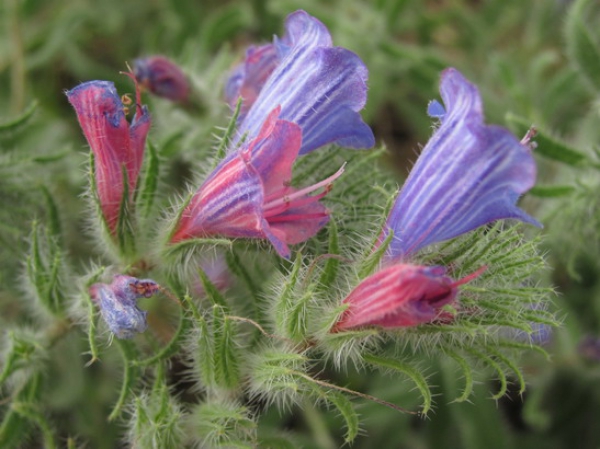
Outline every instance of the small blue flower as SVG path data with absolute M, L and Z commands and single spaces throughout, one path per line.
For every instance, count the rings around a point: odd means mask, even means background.
M 429 103 L 428 113 L 442 121 L 423 150 L 398 196 L 387 221 L 387 228 L 394 231 L 394 237 L 388 249 L 387 258 L 391 260 L 401 259 L 430 244 L 450 239 L 496 220 L 510 218 L 540 226 L 538 222 L 516 206 L 517 199 L 534 185 L 536 176 L 536 166 L 530 148 L 504 128 L 484 123 L 481 100 L 478 90 L 455 69 L 449 68 L 442 73 L 440 90 L 446 109 L 436 102 Z
M 146 317 L 148 312 L 140 310 L 137 306 L 137 299 L 152 297 L 159 289 L 158 284 L 150 279 L 140 279 L 124 275 L 116 275 L 111 284 L 98 283 L 90 286 L 90 295 L 93 301 L 98 304 L 102 316 L 109 328 L 118 338 L 125 339 L 132 338 L 135 334 L 144 332 L 147 327 Z
M 366 101 L 368 71 L 365 65 L 355 53 L 340 47 L 333 47 L 330 34 L 323 24 L 303 11 L 297 11 L 286 18 L 286 33 L 282 39 L 275 38 L 274 44 L 249 48 L 245 62 L 234 70 L 226 87 L 226 94 L 229 103 L 234 106 L 239 96 L 243 97 L 242 113 L 238 130 L 238 139 L 245 135 L 252 139 L 257 136 L 265 120 L 274 108 L 281 106 L 280 119 L 296 123 L 302 129 L 302 146 L 299 154 L 305 154 L 325 145 L 334 143 L 347 148 L 370 148 L 375 144 L 372 130 L 363 122 L 359 113 Z

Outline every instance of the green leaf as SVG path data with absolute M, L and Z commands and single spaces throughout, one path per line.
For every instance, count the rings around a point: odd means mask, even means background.
M 214 365 L 215 380 L 218 385 L 230 389 L 236 388 L 239 384 L 240 378 L 239 353 L 235 339 L 235 327 L 230 319 L 225 315 L 222 307 L 214 306 L 213 311 Z
M 243 99 L 240 95 L 236 104 L 236 107 L 225 131 L 223 136 L 220 140 L 219 145 L 216 150 L 215 155 L 215 161 L 213 166 L 211 172 L 225 156 L 231 141 L 235 134 L 237 127 L 237 121 L 240 113 Z
M 505 365 L 511 370 L 512 370 L 517 379 L 519 383 L 519 394 L 523 394 L 526 389 L 526 385 L 525 380 L 521 371 L 517 365 L 510 359 L 504 355 L 494 348 L 488 345 L 484 350 L 488 352 Z
M 61 278 L 63 275 L 63 255 L 55 239 L 49 236 L 45 229 L 41 228 L 35 220 L 32 224 L 32 231 L 30 241 L 30 251 L 26 259 L 26 263 L 28 280 L 35 290 L 37 300 L 47 311 L 56 316 L 61 316 L 63 312 L 65 299 L 65 288 Z
M 535 185 L 529 192 L 530 195 L 543 198 L 553 198 L 567 196 L 574 192 L 575 188 L 572 186 L 559 185 L 555 186 Z
M 432 403 L 432 396 L 431 391 L 424 376 L 415 368 L 405 363 L 382 357 L 369 354 L 366 354 L 363 359 L 368 363 L 376 367 L 398 372 L 403 374 L 410 378 L 415 383 L 421 394 L 424 401 L 421 413 L 424 415 L 430 410 Z
M 129 188 L 128 174 L 125 166 L 121 165 L 123 180 L 123 192 L 120 204 L 116 230 L 117 241 L 122 256 L 135 255 L 135 241 L 134 216 L 132 208 L 133 206 L 130 201 L 129 196 L 130 195 Z
M 319 287 L 327 291 L 332 287 L 337 275 L 340 262 L 337 257 L 329 257 L 326 262 L 322 273 L 319 280 Z M 329 242 L 328 255 L 332 256 L 336 256 L 340 254 L 340 250 L 337 226 L 335 220 L 332 219 L 329 224 L 328 230 L 329 236 Z
M 359 268 L 358 273 L 360 279 L 364 279 L 373 273 L 379 265 L 393 239 L 393 231 L 390 229 L 386 238 L 379 246 L 375 246 L 376 243 L 372 244 L 375 249 L 365 256 L 360 264 Z
M 295 288 L 299 278 L 300 270 L 302 266 L 302 256 L 300 252 L 297 252 L 291 272 L 286 277 L 283 281 L 283 288 L 276 303 L 274 318 L 276 327 L 281 334 L 290 337 L 288 334 L 290 332 L 289 321 L 290 323 L 289 314 L 296 304 Z
M 156 195 L 158 183 L 160 161 L 156 149 L 150 141 L 148 144 L 148 150 L 145 165 L 145 170 L 143 175 L 143 179 L 140 179 L 141 189 L 138 189 L 139 193 L 138 206 L 142 217 L 146 218 L 150 216 Z
M 0 426 L 0 447 L 8 449 L 11 448 L 22 447 L 20 444 L 28 435 L 29 420 L 16 412 L 11 406 L 3 417 Z M 27 404 L 33 404 L 37 401 L 42 389 L 41 374 L 38 373 L 28 382 L 21 388 L 15 396 L 14 403 Z
M 198 268 L 198 273 L 205 293 L 207 298 L 215 305 L 222 307 L 225 312 L 229 314 L 229 308 L 226 300 L 215 285 L 211 281 L 200 265 Z
M 308 305 L 310 301 L 314 296 L 314 292 L 309 289 L 299 298 L 289 304 L 290 308 L 286 311 L 284 319 L 285 321 L 286 337 L 296 342 L 301 342 L 307 340 L 308 324 Z
M 4 137 L 6 135 L 17 131 L 25 126 L 30 120 L 33 116 L 37 109 L 38 103 L 35 99 L 27 107 L 23 113 L 19 116 L 15 118 L 5 122 L 0 123 L 0 137 Z
M 465 348 L 465 352 L 466 351 L 482 362 L 486 365 L 495 370 L 498 376 L 498 380 L 500 383 L 500 387 L 497 393 L 492 395 L 492 398 L 497 400 L 504 396 L 507 392 L 508 386 L 507 378 L 505 373 L 501 366 L 493 359 L 484 353 L 480 351 L 473 348 Z
M 195 349 L 192 355 L 196 371 L 205 386 L 210 387 L 215 386 L 215 379 L 214 348 L 213 339 L 208 324 L 203 316 L 195 316 L 195 325 L 197 332 L 197 339 L 194 347 Z
M 454 360 L 455 360 L 462 370 L 465 380 L 465 387 L 462 393 L 459 397 L 454 400 L 454 402 L 463 402 L 468 400 L 473 390 L 473 372 L 468 362 L 465 358 L 453 351 L 447 349 L 446 354 Z
M 533 140 L 537 143 L 534 153 L 549 159 L 571 166 L 579 166 L 589 160 L 587 155 L 573 148 L 553 137 L 543 130 L 536 127 L 537 133 Z M 524 118 L 508 112 L 505 117 L 508 124 L 517 135 L 525 135 L 530 128 L 531 124 L 528 120 Z
M 585 18 L 589 13 L 589 6 L 594 4 L 595 0 L 575 0 L 567 14 L 565 24 L 565 37 L 568 56 L 572 64 L 579 69 L 580 74 L 588 85 L 592 87 L 595 91 L 600 91 L 600 39 L 592 34 L 585 22 Z
M 47 217 L 47 228 L 50 233 L 50 235 L 58 241 L 60 241 L 62 234 L 61 230 L 62 228 L 60 217 L 57 205 L 51 193 L 45 186 L 40 186 L 42 192 L 46 201 Z
M 256 448 L 256 433 L 257 425 L 248 409 L 232 401 L 218 401 L 214 399 L 199 404 L 194 407 L 189 417 L 189 422 L 192 435 L 199 440 L 199 447 L 214 448 L 245 448 L 249 449 Z
M 359 417 L 351 401 L 347 397 L 340 393 L 332 390 L 328 390 L 325 396 L 327 401 L 333 404 L 338 409 L 346 424 L 346 428 L 345 443 L 351 443 L 355 439 L 359 431 Z
M 139 369 L 132 364 L 131 362 L 135 360 L 137 351 L 131 342 L 119 339 L 115 339 L 122 356 L 124 370 L 123 371 L 123 378 L 120 391 L 119 396 L 108 418 L 108 421 L 113 421 L 118 418 L 121 414 L 129 396 L 132 392 L 135 384 L 139 375 Z
M 0 372 L 0 386 L 8 379 L 10 375 L 21 369 L 29 369 L 35 371 L 40 370 L 47 355 L 46 349 L 43 344 L 38 335 L 27 329 L 16 328 L 11 330 L 6 331 L 6 339 L 7 349 L 4 356 L 2 372 Z
M 183 447 L 184 432 L 182 427 L 184 414 L 181 407 L 175 398 L 170 395 L 164 377 L 158 373 L 153 387 L 147 393 L 137 396 L 132 402 L 131 420 L 129 426 L 128 439 L 132 447 L 147 448 L 178 448 Z M 163 371 L 159 367 L 158 371 Z

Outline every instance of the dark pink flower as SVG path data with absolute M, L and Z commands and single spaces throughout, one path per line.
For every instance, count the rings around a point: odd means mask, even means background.
M 395 264 L 377 272 L 363 280 L 345 299 L 342 303 L 350 305 L 343 313 L 334 328 L 333 332 L 366 326 L 376 326 L 387 328 L 407 327 L 429 322 L 440 316 L 442 307 L 453 302 L 458 294 L 458 286 L 470 281 L 482 272 L 484 268 L 458 281 L 454 281 L 446 275 L 445 267 L 437 266 L 430 267 L 407 264 Z
M 279 119 L 280 108 L 276 108 L 266 119 L 257 137 L 244 144 L 239 150 L 228 155 L 211 174 L 195 194 L 185 209 L 171 239 L 175 243 L 197 237 L 217 236 L 268 239 L 282 257 L 290 257 L 289 245 L 305 241 L 316 234 L 329 220 L 329 214 L 326 208 L 317 201 L 327 193 L 332 182 L 341 175 L 342 170 L 315 185 L 299 190 L 290 187 L 293 164 L 301 147 L 302 137 L 300 127 L 292 122 Z M 316 190 L 323 190 L 318 195 L 308 195 Z
M 111 233 L 115 234 L 119 216 L 120 207 L 125 191 L 124 170 L 127 176 L 127 184 L 129 196 L 125 201 L 132 201 L 143 159 L 145 142 L 150 126 L 150 119 L 147 109 L 141 105 L 139 91 L 136 96 L 136 112 L 131 125 L 127 121 L 124 111 L 124 106 L 112 82 L 104 81 L 91 81 L 79 85 L 66 93 L 69 101 L 75 109 L 80 125 L 94 155 L 96 188 L 103 216 Z

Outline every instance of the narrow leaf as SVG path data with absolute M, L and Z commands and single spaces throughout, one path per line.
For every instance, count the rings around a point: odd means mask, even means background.
M 393 231 L 389 230 L 388 234 L 385 240 L 369 254 L 365 255 L 361 264 L 358 271 L 359 278 L 363 279 L 370 275 L 375 271 L 393 239 Z
M 330 288 L 336 278 L 340 261 L 335 257 L 329 257 L 326 262 L 322 273 L 319 280 L 319 285 L 326 290 Z M 329 255 L 335 256 L 340 254 L 339 242 L 337 225 L 335 220 L 331 220 L 328 227 L 329 239 L 329 246 L 328 251 Z
M 492 398 L 498 400 L 506 394 L 508 388 L 508 384 L 506 376 L 501 366 L 494 360 L 490 357 L 480 351 L 473 348 L 465 348 L 465 350 L 488 366 L 495 370 L 498 376 L 498 380 L 500 383 L 500 387 L 497 393 L 492 395 Z
M 432 394 L 425 378 L 418 370 L 408 364 L 382 357 L 369 354 L 366 354 L 363 359 L 368 363 L 376 367 L 398 372 L 403 374 L 410 378 L 415 383 L 421 394 L 424 400 L 422 412 L 420 412 L 424 415 L 430 410 L 432 403 Z
M 123 375 L 123 379 L 119 396 L 108 418 L 108 421 L 113 421 L 119 417 L 128 398 L 134 387 L 135 382 L 139 374 L 138 368 L 132 365 L 131 361 L 136 360 L 136 351 L 131 342 L 118 339 L 113 340 L 116 342 L 121 352 L 124 368 Z
M 235 388 L 239 384 L 240 378 L 240 372 L 237 349 L 234 335 L 235 329 L 232 322 L 225 314 L 221 307 L 215 306 L 213 309 L 213 324 L 214 350 L 215 380 L 220 386 L 231 389 Z
M 215 382 L 214 348 L 212 336 L 207 323 L 204 317 L 200 315 L 196 317 L 195 323 L 198 336 L 196 343 L 196 349 L 193 355 L 196 368 L 203 384 L 208 387 L 214 386 Z
M 530 195 L 543 198 L 548 198 L 561 197 L 569 195 L 576 189 L 572 186 L 563 186 L 565 185 L 551 186 L 539 185 L 533 187 L 529 192 Z
M 228 313 L 229 309 L 227 302 L 216 286 L 212 282 L 201 266 L 198 269 L 198 273 L 205 293 L 207 297 L 214 305 L 218 305 L 224 309 L 225 313 Z
M 447 355 L 451 357 L 460 367 L 462 369 L 465 380 L 465 385 L 464 389 L 462 393 L 459 397 L 454 400 L 454 402 L 464 402 L 469 398 L 472 393 L 473 389 L 473 375 L 472 370 L 469 364 L 465 358 L 456 353 L 452 351 L 446 351 Z
M 242 97 L 240 97 L 237 102 L 236 107 L 232 116 L 216 150 L 215 155 L 215 162 L 212 168 L 213 170 L 219 162 L 225 157 L 227 150 L 233 137 L 237 127 L 237 120 L 239 116 L 241 109 L 242 101 Z
M 27 107 L 23 113 L 19 116 L 15 118 L 5 122 L 0 123 L 0 136 L 4 137 L 3 136 L 9 133 L 17 131 L 26 125 L 33 116 L 37 109 L 38 103 L 34 99 Z
M 346 428 L 345 443 L 351 443 L 355 439 L 359 431 L 359 417 L 351 401 L 344 395 L 338 392 L 330 390 L 326 394 L 326 400 L 333 404 L 339 411 L 346 424 Z
M 157 191 L 159 172 L 159 160 L 156 149 L 153 144 L 149 142 L 145 166 L 145 170 L 141 184 L 141 190 L 139 190 L 138 206 L 142 217 L 146 218 L 150 216 L 156 195 Z
M 47 225 L 46 225 L 52 237 L 53 237 L 59 241 L 62 235 L 60 217 L 57 205 L 51 193 L 45 186 L 40 186 L 46 202 L 47 215 L 46 219 Z

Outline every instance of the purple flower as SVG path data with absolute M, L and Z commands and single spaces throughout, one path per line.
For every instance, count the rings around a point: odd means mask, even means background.
M 194 195 L 182 214 L 171 239 L 171 244 L 197 237 L 221 236 L 234 238 L 239 237 L 269 240 L 281 256 L 289 258 L 290 252 L 288 245 L 303 242 L 317 233 L 329 220 L 329 214 L 326 208 L 318 202 L 327 192 L 332 182 L 341 175 L 342 170 L 315 185 L 299 190 L 290 187 L 292 166 L 300 150 L 302 135 L 298 125 L 278 118 L 280 111 L 277 107 L 267 118 L 258 135 L 222 161 Z M 319 195 L 308 195 L 317 190 L 323 190 Z
M 124 275 L 116 275 L 111 284 L 98 283 L 90 286 L 90 295 L 93 301 L 98 304 L 102 316 L 109 328 L 118 338 L 125 339 L 132 338 L 135 334 L 144 332 L 147 327 L 146 318 L 147 312 L 140 310 L 137 306 L 137 299 L 151 297 L 159 290 L 159 286 L 153 280 L 147 279 L 142 280 Z
M 297 124 L 302 129 L 302 145 L 299 154 L 305 154 L 325 145 L 334 143 L 348 148 L 368 148 L 374 146 L 374 138 L 371 130 L 362 120 L 358 112 L 365 106 L 366 98 L 368 70 L 357 55 L 341 47 L 332 47 L 331 36 L 323 24 L 303 11 L 297 11 L 286 18 L 286 33 L 282 39 L 275 38 L 273 44 L 249 48 L 245 62 L 235 69 L 226 87 L 227 101 L 233 106 L 239 97 L 243 97 L 243 102 L 238 131 L 238 139 L 247 134 L 249 138 L 255 138 L 266 118 L 275 107 L 281 106 L 280 118 Z
M 529 147 L 520 141 L 506 129 L 484 123 L 481 100 L 478 90 L 455 69 L 449 68 L 442 73 L 440 89 L 446 109 L 436 102 L 429 104 L 429 113 L 441 119 L 441 123 L 423 150 L 398 196 L 387 221 L 387 227 L 395 233 L 387 255 L 388 259 L 400 259 L 411 255 L 427 245 L 452 238 L 499 219 L 512 218 L 541 227 L 538 222 L 516 206 L 517 199 L 535 184 L 536 166 Z
M 127 175 L 127 184 L 129 195 L 128 201 L 132 200 L 143 158 L 146 137 L 150 127 L 150 119 L 147 109 L 141 105 L 139 90 L 136 89 L 136 112 L 131 125 L 126 120 L 123 104 L 112 82 L 104 81 L 91 81 L 79 85 L 66 93 L 69 101 L 75 109 L 80 125 L 94 155 L 96 188 L 103 216 L 110 231 L 115 234 L 121 205 L 125 190 L 123 179 L 123 168 Z
M 151 92 L 156 95 L 176 102 L 184 102 L 188 99 L 190 92 L 190 87 L 186 77 L 182 70 L 173 62 L 164 56 L 156 55 L 140 59 L 134 60 L 134 74 L 138 81 Z
M 239 96 L 243 99 L 238 120 L 243 120 L 258 97 L 264 85 L 280 61 L 275 44 L 269 44 L 257 47 L 252 45 L 246 52 L 245 62 L 239 65 L 232 71 L 225 87 L 225 94 L 227 102 L 232 109 L 235 109 Z
M 521 142 L 505 129 L 484 123 L 480 96 L 476 87 L 469 82 L 456 70 L 451 68 L 443 71 L 440 88 L 446 109 L 436 102 L 429 104 L 429 114 L 441 119 L 441 123 L 421 154 L 397 198 L 387 221 L 381 241 L 391 229 L 394 237 L 384 257 L 384 268 L 363 280 L 343 301 L 349 305 L 331 332 L 370 325 L 387 328 L 413 326 L 431 321 L 440 316 L 442 307 L 454 301 L 458 293 L 457 287 L 473 279 L 487 268 L 483 267 L 459 281 L 454 281 L 446 275 L 444 267 L 427 267 L 404 263 L 406 259 L 427 245 L 455 237 L 498 219 L 512 218 L 536 225 L 540 224 L 516 206 L 518 197 L 534 185 L 536 167 L 527 142 Z

